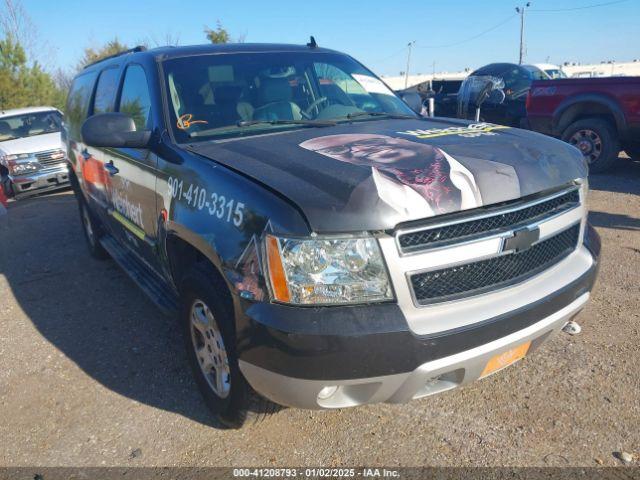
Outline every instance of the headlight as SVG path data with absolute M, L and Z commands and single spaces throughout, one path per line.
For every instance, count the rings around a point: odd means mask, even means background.
M 35 160 L 12 160 L 7 163 L 9 172 L 14 175 L 18 175 L 25 174 L 32 172 L 37 171 L 40 167 L 39 163 Z
M 292 304 L 309 305 L 346 304 L 386 301 L 393 298 L 390 284 L 385 266 L 377 241 L 373 237 L 353 238 L 327 238 L 295 239 L 281 238 L 269 235 L 266 238 L 267 261 L 272 293 L 275 300 Z

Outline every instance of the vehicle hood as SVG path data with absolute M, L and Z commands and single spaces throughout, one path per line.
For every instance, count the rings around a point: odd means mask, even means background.
M 14 154 L 31 153 L 63 148 L 62 147 L 61 135 L 59 131 L 50 133 L 21 138 L 0 142 L 0 152 L 5 155 Z
M 314 232 L 336 232 L 392 229 L 401 223 L 508 201 L 557 187 L 587 175 L 587 168 L 579 152 L 567 144 L 536 133 L 487 123 L 476 123 L 447 119 L 375 119 L 319 128 L 305 128 L 276 133 L 192 144 L 190 150 L 244 174 L 290 200 L 302 211 Z

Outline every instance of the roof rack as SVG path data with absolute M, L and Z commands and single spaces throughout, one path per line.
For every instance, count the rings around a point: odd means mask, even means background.
M 127 54 L 145 51 L 148 49 L 144 46 L 141 45 L 125 50 L 119 52 L 100 59 L 88 64 L 84 66 L 84 69 L 104 61 L 110 59 L 121 56 Z

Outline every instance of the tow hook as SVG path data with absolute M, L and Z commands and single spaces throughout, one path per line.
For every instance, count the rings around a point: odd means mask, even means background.
M 576 322 L 572 320 L 566 323 L 562 329 L 562 331 L 566 333 L 571 335 L 575 335 L 580 334 L 582 329 L 580 325 Z

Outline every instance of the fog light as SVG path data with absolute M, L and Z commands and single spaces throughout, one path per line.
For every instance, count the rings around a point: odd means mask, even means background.
M 326 386 L 322 388 L 318 394 L 318 399 L 325 400 L 331 397 L 337 391 L 338 387 L 339 386 Z

